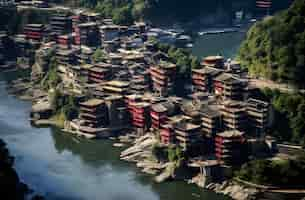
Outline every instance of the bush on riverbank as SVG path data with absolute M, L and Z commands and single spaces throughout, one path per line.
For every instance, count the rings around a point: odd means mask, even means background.
M 55 119 L 60 123 L 58 124 L 62 124 L 67 120 L 71 120 L 77 118 L 79 111 L 79 109 L 77 105 L 77 101 L 75 96 L 71 95 L 66 95 L 62 94 L 59 90 L 56 90 L 52 92 L 51 91 L 50 98 L 52 108 L 54 111 Z
M 305 145 L 305 96 L 297 93 L 293 94 L 283 93 L 277 90 L 265 89 L 261 92 L 267 100 L 270 101 L 274 109 L 274 122 L 271 128 L 271 134 L 277 138 L 282 141 L 288 141 L 299 144 Z
M 50 62 L 48 67 L 48 71 L 47 71 L 45 76 L 44 77 L 41 81 L 41 85 L 44 90 L 48 91 L 50 89 L 55 89 L 60 82 L 61 81 L 57 71 L 57 66 L 58 66 L 57 62 L 55 58 L 52 58 Z
M 174 146 L 165 146 L 161 145 L 158 143 L 157 143 L 153 146 L 152 150 L 152 154 L 157 158 L 155 159 L 167 162 L 176 163 L 176 164 L 178 167 L 181 163 L 185 158 L 185 157 L 180 147 Z
M 296 159 L 280 160 L 253 160 L 248 163 L 244 164 L 240 170 L 235 174 L 239 179 L 258 184 L 269 186 L 275 186 L 287 188 L 304 188 L 305 184 L 305 154 L 299 155 Z

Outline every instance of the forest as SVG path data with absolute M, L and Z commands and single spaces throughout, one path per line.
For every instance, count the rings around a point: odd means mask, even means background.
M 264 20 L 256 23 L 249 31 L 246 39 L 242 44 L 240 48 L 238 58 L 242 63 L 243 66 L 248 69 L 251 75 L 255 76 L 264 77 L 279 82 L 289 83 L 299 87 L 304 87 L 305 85 L 304 79 L 305 79 L 305 6 L 305 0 L 295 0 L 290 8 L 277 14 L 274 16 L 265 18 Z
M 304 181 L 305 171 L 305 158 L 304 154 L 300 154 L 302 155 L 297 155 L 295 159 L 279 160 L 253 160 L 243 165 L 240 170 L 236 172 L 236 177 L 242 180 L 249 181 L 256 184 L 260 184 L 270 186 L 275 186 L 285 188 L 303 188 L 305 183 Z
M 62 2 L 72 6 L 80 6 L 93 9 L 105 16 L 114 18 L 117 23 L 127 24 L 134 20 L 144 19 L 149 20 L 157 19 L 162 20 L 171 20 L 171 22 L 188 22 L 201 17 L 204 17 L 210 14 L 220 14 L 226 17 L 228 23 L 236 10 L 237 11 L 243 10 L 244 11 L 254 13 L 256 12 L 255 0 L 191 0 L 187 1 L 167 0 L 77 0 L 79 1 L 71 0 L 54 0 L 57 2 Z M 292 0 L 282 0 L 276 3 L 271 10 L 271 12 L 282 9 L 287 8 Z

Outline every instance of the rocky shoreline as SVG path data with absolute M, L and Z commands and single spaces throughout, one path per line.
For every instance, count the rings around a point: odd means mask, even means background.
M 154 156 L 152 152 L 153 152 L 153 147 L 157 142 L 157 141 L 153 134 L 149 133 L 132 142 L 132 146 L 128 148 L 121 152 L 120 159 L 129 162 L 137 163 L 136 164 L 137 167 L 142 169 L 141 171 L 147 174 L 153 175 L 155 176 L 154 180 L 158 183 L 162 182 L 169 179 L 173 178 L 173 174 L 170 169 L 173 168 L 173 163 L 169 162 L 162 162 L 157 160 Z
M 160 162 L 153 158 L 152 149 L 157 140 L 151 132 L 139 138 L 132 142 L 130 147 L 122 151 L 121 154 L 120 159 L 124 161 L 135 163 L 137 167 L 141 169 L 141 171 L 147 174 L 154 176 L 154 182 L 160 183 L 168 180 L 172 180 L 181 179 L 185 180 L 189 183 L 193 183 L 208 190 L 213 191 L 219 194 L 222 194 L 236 200 L 253 200 L 257 198 L 259 191 L 253 188 L 249 188 L 236 183 L 232 181 L 225 181 L 221 183 L 211 183 L 205 186 L 196 181 L 188 179 L 188 177 L 176 177 L 174 163 L 170 162 Z M 119 139 L 120 142 L 124 143 L 124 140 Z
M 225 181 L 222 183 L 211 183 L 207 185 L 203 185 L 198 181 L 192 180 L 193 177 L 190 177 L 183 175 L 177 173 L 177 168 L 173 162 L 158 161 L 153 154 L 153 150 L 154 146 L 158 141 L 153 133 L 148 133 L 138 138 L 134 133 L 129 133 L 129 134 L 110 139 L 115 140 L 114 147 L 123 149 L 120 156 L 120 159 L 127 162 L 135 163 L 137 167 L 141 169 L 141 172 L 154 176 L 154 182 L 160 183 L 169 180 L 184 180 L 189 183 L 193 183 L 201 187 L 230 197 L 237 200 L 249 200 L 256 199 L 258 192 L 256 189 L 244 187 L 232 181 Z M 20 99 L 35 102 L 40 99 L 46 97 L 47 94 L 38 88 L 33 86 L 31 82 L 25 79 L 17 79 L 8 86 L 8 92 Z M 50 125 L 57 126 L 55 121 L 51 119 L 45 120 L 34 120 L 32 124 L 39 126 L 48 126 Z
M 212 183 L 205 186 L 205 189 L 211 190 L 219 194 L 223 194 L 224 195 L 229 196 L 233 199 L 238 200 L 253 200 L 258 199 L 257 196 L 259 193 L 259 191 L 257 189 L 253 188 L 249 188 L 236 183 L 232 181 L 225 181 L 222 183 Z

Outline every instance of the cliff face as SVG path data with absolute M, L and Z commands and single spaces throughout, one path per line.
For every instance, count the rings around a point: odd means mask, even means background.
M 122 0 L 118 1 L 102 0 L 80 0 L 76 1 L 68 0 L 56 1 L 67 4 L 65 5 L 82 6 L 93 8 L 104 16 L 111 17 L 119 12 L 123 8 L 129 8 L 126 11 L 136 19 L 143 18 L 156 24 L 173 24 L 181 22 L 192 22 L 195 24 L 207 25 L 223 24 L 230 24 L 232 17 L 236 11 L 243 11 L 251 14 L 255 16 L 259 11 L 256 7 L 256 0 L 190 0 L 186 1 L 168 0 Z M 270 10 L 271 13 L 288 7 L 293 0 L 282 0 L 275 3 Z

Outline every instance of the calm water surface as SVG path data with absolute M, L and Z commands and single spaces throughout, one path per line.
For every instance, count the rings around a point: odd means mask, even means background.
M 194 42 L 194 45 L 192 49 L 192 53 L 200 58 L 211 55 L 216 55 L 220 54 L 226 57 L 227 58 L 234 58 L 242 41 L 246 38 L 246 34 L 243 30 L 243 32 L 239 32 L 229 33 L 220 34 L 208 35 L 198 36 Z
M 71 137 L 55 129 L 47 128 L 35 128 L 30 125 L 28 118 L 31 106 L 29 102 L 21 101 L 12 96 L 8 95 L 5 89 L 5 82 L 1 81 L 0 75 L 0 137 L 7 142 L 12 154 L 16 156 L 16 161 L 15 166 L 21 179 L 37 192 L 44 195 L 51 200 L 196 200 L 200 199 L 213 200 L 222 200 L 227 198 L 211 192 L 202 190 L 194 186 L 181 182 L 172 182 L 160 184 L 154 184 L 151 177 L 143 174 L 131 164 L 126 163 L 119 160 L 119 150 L 112 147 L 111 142 L 102 140 L 95 141 L 81 140 L 79 142 Z
M 31 106 L 29 102 L 21 101 L 8 94 L 5 88 L 6 83 L 2 81 L 4 76 L 0 74 L 0 137 L 6 141 L 11 151 L 16 157 L 16 161 L 15 166 L 21 179 L 27 183 L 37 192 L 44 195 L 50 200 L 196 200 L 200 199 L 213 200 L 223 200 L 227 198 L 208 191 L 202 190 L 195 186 L 186 184 L 185 182 L 171 182 L 159 184 L 155 184 L 151 177 L 140 172 L 134 165 L 123 162 L 119 160 L 119 150 L 112 147 L 112 143 L 109 141 L 101 140 L 93 141 L 74 139 L 70 136 L 52 128 L 35 128 L 31 126 L 28 119 Z M 200 57 L 210 55 L 221 54 L 227 57 L 234 57 L 241 42 L 245 38 L 245 33 L 226 33 L 228 34 L 199 36 L 194 44 L 193 50 L 193 54 Z

